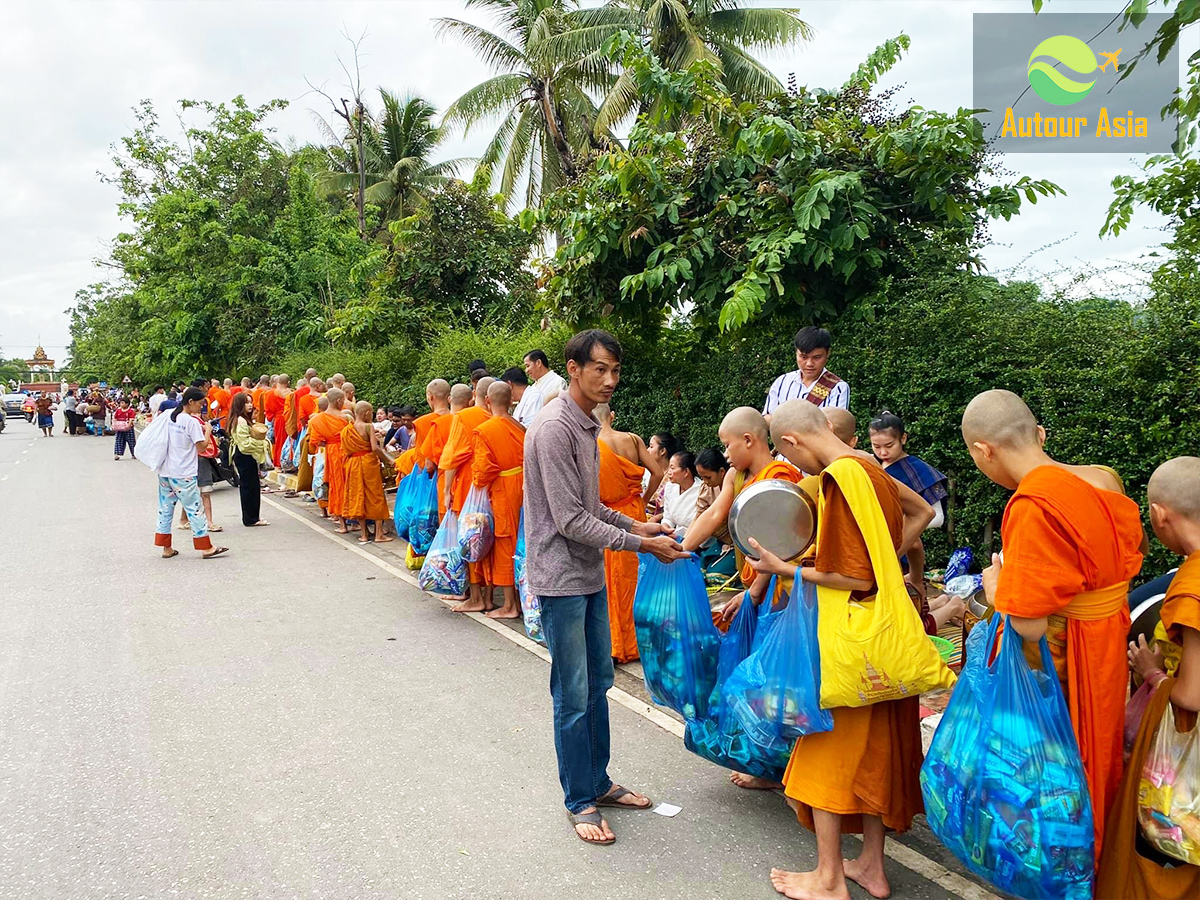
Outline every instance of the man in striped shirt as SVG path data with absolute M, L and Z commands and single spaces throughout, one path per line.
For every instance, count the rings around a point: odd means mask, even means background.
M 797 370 L 780 375 L 770 387 L 763 409 L 763 415 L 768 417 L 780 404 L 795 399 L 805 399 L 819 407 L 837 407 L 848 409 L 850 390 L 849 384 L 825 368 L 830 354 L 832 339 L 828 330 L 815 326 L 806 326 L 797 332 L 794 339 L 796 352 Z

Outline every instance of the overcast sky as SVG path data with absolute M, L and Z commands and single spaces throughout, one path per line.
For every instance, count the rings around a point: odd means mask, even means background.
M 179 98 L 223 101 L 241 93 L 254 105 L 276 97 L 293 101 L 272 122 L 282 143 L 319 140 L 313 113 L 326 113 L 320 97 L 306 95 L 305 77 L 336 92 L 345 80 L 336 61 L 348 51 L 342 30 L 357 36 L 366 28 L 364 85 L 422 94 L 442 108 L 489 73 L 467 50 L 434 36 L 431 18 L 449 15 L 487 24 L 486 14 L 463 10 L 460 0 L 394 0 L 390 2 L 135 2 L 7 0 L 0 6 L 0 264 L 0 346 L 5 356 L 29 357 L 40 339 L 50 356 L 63 361 L 69 339 L 67 310 L 77 289 L 105 277 L 92 263 L 119 228 L 115 189 L 99 182 L 95 172 L 109 168 L 110 145 L 133 127 L 132 105 L 150 97 L 168 125 Z M 792 70 L 801 84 L 837 87 L 875 45 L 904 31 L 912 37 L 911 55 L 894 69 L 886 83 L 905 85 L 897 100 L 945 110 L 971 106 L 971 13 L 1029 10 L 1029 0 L 821 0 L 799 4 L 802 17 L 816 29 L 814 41 L 767 60 L 783 81 Z M 1138 172 L 1138 159 L 1116 154 L 1024 154 L 1005 157 L 1008 169 L 1060 183 L 1068 196 L 1039 202 L 1011 222 L 994 222 L 984 256 L 990 270 L 1048 272 L 1135 260 L 1162 241 L 1161 221 L 1143 211 L 1119 239 L 1098 239 L 1114 175 Z M 1047 12 L 1117 11 L 1120 0 L 1048 0 Z M 445 156 L 477 155 L 487 136 L 483 130 L 445 145 Z M 1130 35 L 1125 56 L 1143 43 Z

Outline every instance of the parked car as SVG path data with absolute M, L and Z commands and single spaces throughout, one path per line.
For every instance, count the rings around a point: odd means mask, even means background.
M 6 416 L 11 417 L 21 417 L 25 416 L 24 405 L 28 395 L 21 393 L 11 393 L 3 395 L 2 404 Z

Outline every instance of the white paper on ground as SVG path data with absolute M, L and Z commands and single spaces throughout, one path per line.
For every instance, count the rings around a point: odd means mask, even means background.
M 673 817 L 682 811 L 680 807 L 665 803 L 660 803 L 653 811 L 653 812 L 666 817 Z

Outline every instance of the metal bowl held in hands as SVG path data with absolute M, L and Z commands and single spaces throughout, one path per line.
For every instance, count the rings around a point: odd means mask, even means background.
M 810 495 L 792 482 L 776 479 L 771 479 L 748 486 L 734 499 L 728 518 L 729 531 L 734 544 L 748 558 L 757 559 L 758 555 L 748 541 L 752 537 L 764 548 L 786 561 L 794 560 L 806 551 L 816 537 L 817 506 Z

